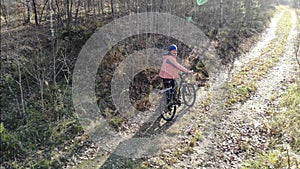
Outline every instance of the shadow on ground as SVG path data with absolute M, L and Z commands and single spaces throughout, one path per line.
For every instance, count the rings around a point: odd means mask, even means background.
M 110 155 L 105 162 L 100 168 L 101 169 L 112 169 L 137 168 L 144 161 L 156 154 L 152 154 L 152 156 L 147 156 L 140 158 L 133 158 L 117 155 L 119 150 L 122 149 L 126 148 L 126 142 L 131 142 L 132 139 L 140 138 L 141 137 L 145 138 L 149 137 L 149 139 L 158 135 L 164 134 L 164 132 L 168 129 L 175 123 L 180 120 L 183 116 L 185 114 L 189 111 L 190 107 L 184 106 L 183 106 L 181 110 L 176 113 L 176 115 L 172 121 L 161 124 L 161 120 L 163 120 L 160 115 L 160 112 L 158 111 L 155 112 L 150 119 L 156 119 L 151 122 L 147 122 L 143 124 L 133 137 L 120 143 L 116 148 Z

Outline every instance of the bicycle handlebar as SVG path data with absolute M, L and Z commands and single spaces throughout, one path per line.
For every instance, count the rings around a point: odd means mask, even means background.
M 188 72 L 183 72 L 179 74 L 181 78 L 185 75 L 192 74 L 193 72 L 193 70 L 192 70 Z

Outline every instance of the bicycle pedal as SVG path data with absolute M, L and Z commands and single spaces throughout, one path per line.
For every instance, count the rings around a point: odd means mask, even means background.
M 182 101 L 180 100 L 175 100 L 175 103 L 179 105 L 181 105 Z
M 169 106 L 167 107 L 166 107 L 164 111 L 166 112 L 170 112 L 172 110 L 170 106 Z

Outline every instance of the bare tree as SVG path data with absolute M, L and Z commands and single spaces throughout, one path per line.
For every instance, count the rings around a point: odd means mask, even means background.
M 60 8 L 61 4 L 59 4 L 58 0 L 55 0 L 57 12 L 56 13 L 58 23 L 62 26 L 64 26 L 64 23 L 62 19 L 62 13 Z
M 222 0 L 220 0 L 220 16 L 219 27 L 223 27 L 224 19 L 224 1 Z
M 75 17 L 74 19 L 75 21 L 74 20 L 75 24 L 76 26 L 78 22 L 78 16 L 79 10 L 81 3 L 81 1 L 79 0 L 77 2 L 77 6 L 75 10 Z
M 33 10 L 35 18 L 35 24 L 38 25 L 38 17 L 36 4 L 36 0 L 32 0 L 33 6 Z
M 44 4 L 41 11 L 40 16 L 39 22 L 42 22 L 43 15 L 44 11 L 45 10 L 49 0 L 46 0 L 44 3 Z M 51 0 L 51 2 L 52 2 L 52 1 Z
M 25 107 L 24 95 L 22 81 L 22 75 L 21 66 L 22 66 L 19 60 L 17 59 L 16 58 L 18 70 L 19 81 L 18 82 L 20 92 L 21 102 L 22 112 L 21 116 L 24 117 L 25 117 L 26 114 Z
M 104 7 L 103 0 L 100 0 L 101 8 L 102 13 L 101 13 L 103 16 L 104 12 Z
M 25 19 L 25 23 L 29 23 L 30 21 L 31 16 L 30 13 L 31 3 L 30 5 L 30 0 L 26 0 L 26 4 L 25 2 L 27 9 L 27 18 Z
M 111 12 L 113 18 L 114 16 L 114 1 L 112 0 L 110 0 Z

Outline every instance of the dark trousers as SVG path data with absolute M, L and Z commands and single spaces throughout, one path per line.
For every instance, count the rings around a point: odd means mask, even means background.
M 164 88 L 166 88 L 173 87 L 171 88 L 173 89 L 166 91 L 167 101 L 167 105 L 172 99 L 172 97 L 174 97 L 176 82 L 174 79 L 168 79 L 162 78 L 164 86 Z

